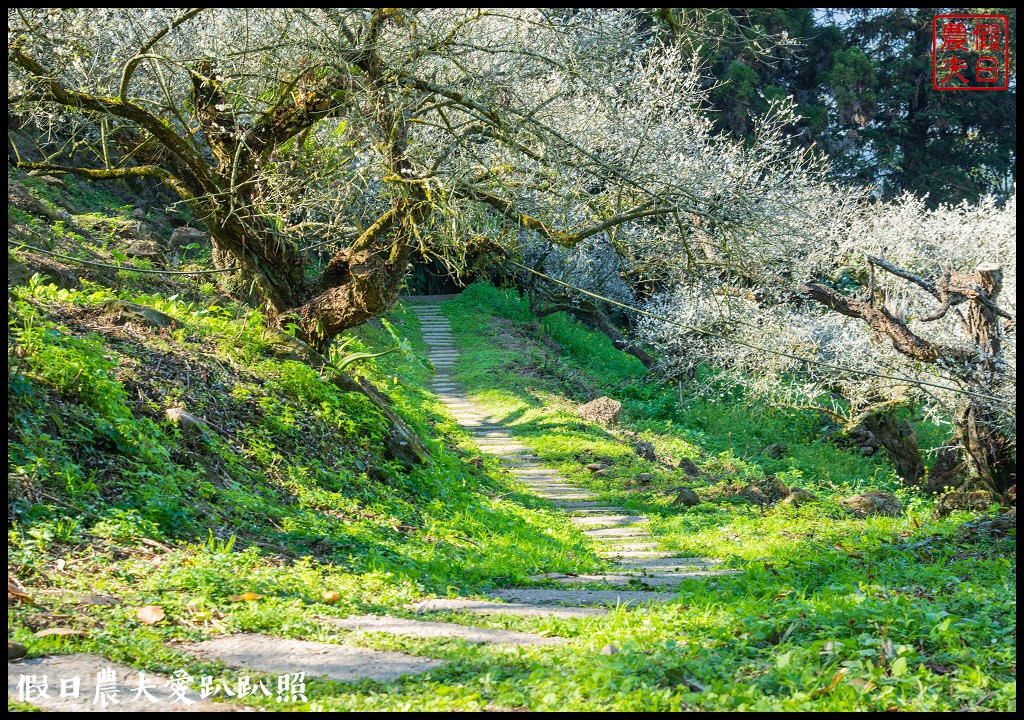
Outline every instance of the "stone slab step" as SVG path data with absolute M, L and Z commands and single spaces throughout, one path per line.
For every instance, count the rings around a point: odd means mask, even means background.
M 628 572 L 641 571 L 653 571 L 657 573 L 668 571 L 678 571 L 707 570 L 719 565 L 722 561 L 705 558 L 679 557 L 666 557 L 662 556 L 648 559 L 628 559 L 615 564 L 616 569 Z
M 658 557 L 671 557 L 670 551 L 664 551 L 658 550 L 659 543 L 655 542 L 640 542 L 621 545 L 613 545 L 609 543 L 599 543 L 597 553 L 601 556 L 607 558 L 633 558 L 644 559 Z
M 418 612 L 454 611 L 481 614 L 505 614 L 524 617 L 538 617 L 579 618 L 592 617 L 607 614 L 607 609 L 600 607 L 583 607 L 561 606 L 542 603 L 510 603 L 465 599 L 436 599 L 416 602 L 407 607 Z
M 529 588 L 508 588 L 486 593 L 490 597 L 512 603 L 526 603 L 542 605 L 572 606 L 636 605 L 651 602 L 666 602 L 675 598 L 677 594 L 666 592 L 611 590 L 572 590 Z
M 623 586 L 638 582 L 652 588 L 664 587 L 673 588 L 690 579 L 702 579 L 713 576 L 731 574 L 735 571 L 715 570 L 693 570 L 676 572 L 662 572 L 642 574 L 634 574 L 622 572 L 611 572 L 602 574 L 584 575 L 567 575 L 555 573 L 547 573 L 530 579 L 552 581 L 560 584 L 583 583 L 602 583 Z
M 91 654 L 74 654 L 23 660 L 8 664 L 8 698 L 24 701 L 46 711 L 92 712 L 223 712 L 252 710 L 244 705 L 201 698 L 198 692 L 189 688 L 181 692 L 188 700 L 181 700 L 171 693 L 168 676 L 142 671 L 109 661 L 100 656 Z M 34 693 L 24 694 L 24 686 L 19 690 L 22 676 L 34 676 L 38 679 L 46 675 L 48 686 L 47 697 L 42 697 Z M 104 683 L 103 688 L 118 702 L 104 704 L 103 693 L 98 698 L 96 693 L 98 674 L 102 671 L 112 671 L 113 675 L 110 684 Z M 73 697 L 71 693 L 61 696 L 62 681 L 79 678 L 78 697 Z M 138 690 L 143 682 L 152 700 Z
M 603 515 L 610 512 L 621 512 L 622 508 L 608 507 L 600 507 L 587 508 L 567 509 L 563 508 L 563 510 L 571 516 L 578 517 L 593 515 Z
M 536 493 L 553 501 L 557 500 L 564 501 L 568 500 L 564 495 L 571 495 L 590 494 L 586 490 L 570 486 L 564 486 L 557 484 L 542 484 L 535 481 L 528 477 L 524 477 L 514 473 L 520 481 L 527 485 Z M 597 495 L 591 494 L 591 496 L 585 499 L 596 502 Z
M 544 494 L 538 493 L 538 495 L 544 499 L 551 500 L 587 500 L 596 499 L 598 496 L 594 494 L 588 494 L 584 493 L 580 494 L 574 494 L 570 493 L 562 494 L 553 494 L 555 493 Z
M 353 682 L 368 680 L 388 682 L 404 675 L 417 674 L 441 667 L 444 663 L 438 660 L 412 656 L 404 653 L 384 651 L 252 634 L 242 634 L 216 638 L 184 646 L 185 650 L 202 658 L 219 661 L 232 668 L 247 669 L 275 674 L 306 672 L 307 677 L 325 676 L 334 680 Z
M 556 501 L 552 503 L 555 507 L 563 510 L 570 511 L 596 509 L 621 511 L 621 508 L 610 508 L 602 506 L 598 503 L 591 501 Z
M 587 517 L 572 518 L 573 522 L 578 525 L 605 525 L 630 526 L 648 522 L 647 516 L 629 515 L 595 515 Z
M 621 527 L 605 528 L 583 531 L 584 535 L 594 539 L 619 538 L 650 537 L 649 532 L 644 528 L 633 527 Z
M 388 616 L 364 615 L 344 619 L 322 618 L 331 624 L 345 629 L 367 633 L 381 633 L 421 638 L 454 638 L 473 643 L 494 643 L 512 645 L 556 644 L 565 642 L 565 638 L 543 637 L 538 635 L 498 629 L 475 627 L 449 623 L 422 621 Z

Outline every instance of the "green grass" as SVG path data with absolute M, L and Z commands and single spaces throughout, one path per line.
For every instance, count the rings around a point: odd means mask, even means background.
M 967 514 L 934 520 L 932 501 L 901 489 L 884 459 L 863 457 L 822 441 L 816 416 L 757 408 L 728 393 L 713 403 L 649 379 L 640 363 L 563 314 L 537 321 L 520 295 L 478 283 L 446 306 L 462 356 L 455 372 L 467 389 L 566 476 L 651 519 L 652 532 L 665 549 L 720 559 L 739 574 L 683 584 L 674 603 L 580 619 L 442 614 L 448 621 L 562 636 L 566 645 L 517 648 L 479 647 L 456 640 L 423 640 L 341 632 L 324 619 L 371 612 L 410 616 L 406 603 L 427 596 L 472 596 L 546 572 L 590 572 L 603 566 L 579 532 L 487 458 L 480 469 L 467 461 L 478 450 L 425 386 L 430 374 L 415 314 L 403 308 L 345 335 L 340 353 L 397 351 L 357 365 L 428 443 L 431 465 L 410 470 L 383 458 L 384 419 L 363 397 L 341 392 L 316 370 L 276 358 L 259 313 L 211 298 L 212 286 L 123 284 L 65 290 L 37 281 L 9 291 L 9 568 L 38 604 L 13 604 L 9 612 L 9 638 L 27 646 L 30 655 L 89 651 L 149 671 L 237 679 L 240 673 L 189 656 L 175 644 L 221 633 L 251 632 L 404 651 L 447 661 L 439 670 L 387 684 L 306 681 L 310 704 L 289 709 L 362 710 L 619 710 L 740 709 L 886 710 L 1015 709 L 1015 538 L 963 530 Z M 802 507 L 761 510 L 738 502 L 734 489 L 770 474 L 815 492 L 820 501 Z M 896 489 L 909 509 L 901 518 L 851 519 L 835 501 L 847 493 L 866 488 Z M 182 321 L 169 331 L 114 325 L 101 309 L 113 297 L 151 305 Z M 623 401 L 622 427 L 610 431 L 577 418 L 574 405 L 606 394 Z M 628 429 L 653 442 L 659 454 L 696 461 L 700 477 L 636 457 L 622 432 Z M 124 208 L 74 185 L 44 189 L 56 202 L 69 192 L 116 222 Z M 182 407 L 210 422 L 203 435 L 184 434 L 163 416 L 167 407 Z M 61 243 L 78 242 L 48 220 L 14 218 Z M 705 502 L 686 511 L 670 502 L 679 486 L 696 488 Z M 134 608 L 152 604 L 165 608 L 167 620 L 151 627 L 140 624 Z M 87 635 L 35 637 L 46 627 L 72 627 Z M 114 605 L 85 605 L 80 595 L 116 595 Z M 760 454 L 771 441 L 789 446 L 778 460 Z M 608 473 L 595 478 L 583 466 L 598 460 Z M 248 591 L 261 596 L 250 602 L 231 599 Z M 252 702 L 280 710 L 272 698 Z

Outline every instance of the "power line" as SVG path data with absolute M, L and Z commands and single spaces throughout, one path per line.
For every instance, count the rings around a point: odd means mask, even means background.
M 242 270 L 241 265 L 227 268 L 211 269 L 192 271 L 176 271 L 147 269 L 96 262 L 61 254 L 13 240 L 8 239 L 8 244 L 17 248 L 23 248 L 78 264 L 138 273 L 169 275 L 196 275 L 215 274 Z
M 699 334 L 742 346 L 761 352 L 787 358 L 806 364 L 863 376 L 892 380 L 939 389 L 967 396 L 1008 404 L 1004 398 L 969 391 L 936 383 L 852 368 L 833 364 L 785 352 L 770 349 L 742 340 L 692 326 L 591 292 L 550 276 L 513 260 L 506 260 L 511 264 L 549 281 L 610 304 Z

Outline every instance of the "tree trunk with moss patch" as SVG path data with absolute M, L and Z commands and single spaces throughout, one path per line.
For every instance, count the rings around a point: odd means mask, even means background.
M 918 436 L 909 421 L 899 422 L 892 413 L 880 413 L 867 416 L 863 421 L 863 425 L 872 433 L 885 450 L 898 475 L 907 486 L 919 485 L 924 475 L 924 464 L 918 444 Z

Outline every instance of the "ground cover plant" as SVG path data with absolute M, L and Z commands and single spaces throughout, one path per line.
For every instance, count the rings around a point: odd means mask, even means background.
M 214 309 L 134 295 L 182 320 L 182 329 L 163 332 L 104 324 L 97 310 L 113 292 L 97 287 L 67 292 L 38 280 L 12 293 L 12 482 L 11 568 L 36 603 L 13 606 L 10 636 L 34 653 L 89 651 L 153 671 L 234 674 L 176 649 L 176 644 L 215 633 L 249 631 L 395 650 L 445 659 L 448 666 L 395 684 L 310 683 L 309 706 L 330 709 L 677 709 L 900 709 L 1009 708 L 1014 707 L 1015 603 L 1012 535 L 966 526 L 966 513 L 934 519 L 934 502 L 905 492 L 884 462 L 821 442 L 814 420 L 769 414 L 753 422 L 742 399 L 679 399 L 677 388 L 646 380 L 640 362 L 564 315 L 536 322 L 526 300 L 514 292 L 477 284 L 445 307 L 463 355 L 456 372 L 468 391 L 509 421 L 518 436 L 568 476 L 649 517 L 658 543 L 681 554 L 722 558 L 738 575 L 683 584 L 674 602 L 641 610 L 618 609 L 598 619 L 482 617 L 472 623 L 567 637 L 573 644 L 498 650 L 457 641 L 341 635 L 323 619 L 368 611 L 410 616 L 404 604 L 424 595 L 470 595 L 541 572 L 588 572 L 602 565 L 576 530 L 489 465 L 470 465 L 473 447 L 420 385 L 429 375 L 414 314 L 399 310 L 378 328 L 363 328 L 345 349 L 379 350 L 405 337 L 408 350 L 374 359 L 366 370 L 382 384 L 402 378 L 392 395 L 410 421 L 432 438 L 433 466 L 410 473 L 374 460 L 373 408 L 334 390 L 305 365 L 269 358 L 260 323 Z M 770 473 L 814 492 L 821 500 L 799 508 L 761 508 L 739 501 L 733 489 Z M 852 519 L 835 501 L 846 493 L 884 487 L 901 493 L 909 510 L 899 518 Z M 572 409 L 594 393 L 616 393 L 624 402 L 622 426 L 612 430 L 581 420 Z M 633 431 L 667 454 L 689 457 L 701 468 L 697 477 L 639 458 L 621 432 Z M 204 436 L 190 438 L 154 411 L 174 402 L 210 420 Z M 671 502 L 682 485 L 696 489 L 703 502 L 687 510 Z M 136 607 L 160 605 L 170 622 L 141 624 Z M 774 460 L 757 454 L 767 440 L 785 441 L 791 452 Z M 63 626 L 83 634 L 34 636 L 35 630 Z M 610 471 L 597 479 L 584 466 L 598 460 Z M 194 371 L 186 389 L 165 374 Z M 59 428 L 73 422 L 93 430 L 71 436 Z M 443 619 L 466 624 L 467 617 L 449 612 Z
M 8 442 L 9 710 L 100 711 L 116 692 L 135 710 L 152 680 L 165 702 L 200 701 L 192 710 L 375 711 L 1015 711 L 1016 356 L 1015 9 L 939 18 L 934 9 L 8 8 Z M 1001 57 L 969 56 L 978 74 L 941 88 L 926 73 L 965 36 L 975 49 L 1002 42 Z

